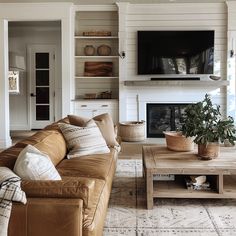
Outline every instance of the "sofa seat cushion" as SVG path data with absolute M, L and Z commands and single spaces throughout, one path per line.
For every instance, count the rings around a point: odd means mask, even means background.
M 15 147 L 25 147 L 30 144 L 31 145 L 36 147 L 39 151 L 48 155 L 52 162 L 55 166 L 65 157 L 67 151 L 66 144 L 65 140 L 63 136 L 59 131 L 55 130 L 40 130 L 32 136 L 16 144 Z
M 64 159 L 56 168 L 61 176 L 79 176 L 95 178 L 102 179 L 106 180 L 109 175 L 110 169 L 115 167 L 116 160 L 117 156 L 117 151 L 111 147 L 110 152 L 111 153 L 102 154 L 98 154 L 83 156 L 78 158 L 68 159 Z
M 104 185 L 105 181 L 91 178 L 81 177 L 62 177 L 62 181 L 41 181 L 23 180 L 21 186 L 23 191 L 25 191 L 27 197 L 32 197 L 55 198 L 79 198 L 83 199 L 84 204 L 83 208 L 89 208 L 94 206 L 94 196 L 95 192 L 101 192 Z

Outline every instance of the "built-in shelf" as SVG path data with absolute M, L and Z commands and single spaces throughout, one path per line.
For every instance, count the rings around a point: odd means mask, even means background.
M 110 77 L 105 76 L 101 77 L 96 76 L 96 77 L 82 76 L 75 76 L 76 79 L 116 79 L 120 78 L 115 76 L 113 77 L 110 76 Z
M 74 98 L 76 99 L 72 99 L 71 101 L 81 101 L 85 102 L 83 101 L 90 102 L 102 102 L 100 101 L 107 102 L 116 102 L 119 100 L 114 98 L 108 99 L 100 99 L 102 98 L 91 99 L 77 98 L 79 99 Z
M 119 58 L 118 54 L 117 56 L 87 56 L 83 55 L 81 56 L 75 56 L 75 58 L 82 59 L 89 59 L 87 58 L 94 59 L 98 59 L 96 58 L 102 59 L 106 59 Z
M 153 81 L 149 80 L 137 80 L 133 81 L 129 80 L 131 81 L 124 81 L 124 85 L 127 86 L 149 86 L 199 86 L 216 87 L 228 86 L 230 82 L 226 80 L 216 81 L 187 81 L 175 80 L 177 81 L 171 80 L 164 80 L 156 81 L 158 80 Z
M 76 36 L 73 38 L 78 39 L 118 39 L 118 36 Z

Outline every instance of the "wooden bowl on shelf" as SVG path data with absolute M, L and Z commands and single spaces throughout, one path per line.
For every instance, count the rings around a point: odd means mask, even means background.
M 96 93 L 87 93 L 85 94 L 84 95 L 84 99 L 96 99 Z

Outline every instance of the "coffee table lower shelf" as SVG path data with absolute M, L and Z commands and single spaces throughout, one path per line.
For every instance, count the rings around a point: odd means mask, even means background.
M 210 190 L 190 190 L 186 188 L 184 181 L 184 177 L 179 175 L 178 174 L 175 181 L 153 181 L 153 191 L 152 198 L 236 198 L 236 176 L 228 175 L 223 176 L 223 191 L 220 192 L 218 189 L 217 184 Z M 151 194 L 147 192 L 147 195 Z

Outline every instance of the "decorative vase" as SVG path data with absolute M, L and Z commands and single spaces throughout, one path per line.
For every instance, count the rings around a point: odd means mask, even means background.
M 95 55 L 95 48 L 91 45 L 86 45 L 84 49 L 84 54 L 87 56 L 91 56 Z
M 100 56 L 107 56 L 111 55 L 111 48 L 107 45 L 100 45 L 97 49 L 97 54 Z
M 210 160 L 214 159 L 218 157 L 219 153 L 220 146 L 218 142 L 211 142 L 207 144 L 198 144 L 198 156 L 199 156 L 201 160 Z
M 166 131 L 162 133 L 166 134 L 165 135 L 167 147 L 169 150 L 176 151 L 184 151 L 182 152 L 192 151 L 194 148 L 194 144 L 193 139 L 195 138 L 183 136 L 181 132 L 171 131 Z

